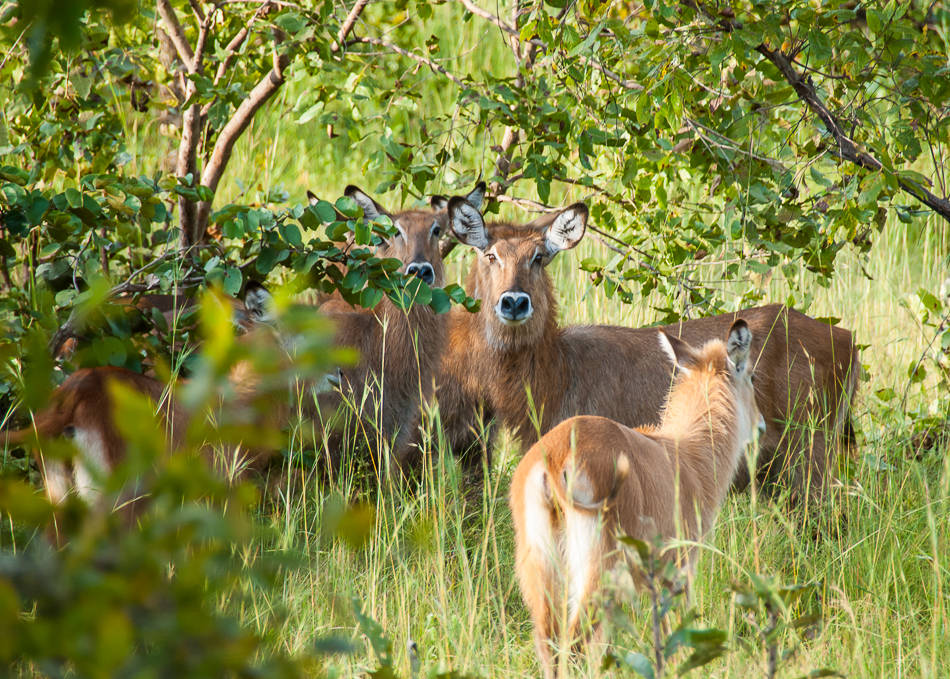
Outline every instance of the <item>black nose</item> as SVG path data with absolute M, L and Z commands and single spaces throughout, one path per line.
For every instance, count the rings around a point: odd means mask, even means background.
M 435 276 L 433 266 L 428 262 L 411 262 L 406 269 L 406 274 L 410 276 L 417 276 L 424 282 L 429 285 L 433 284 Z
M 499 313 L 504 319 L 514 321 L 525 319 L 531 314 L 532 310 L 531 300 L 530 296 L 522 292 L 506 292 L 501 295 L 499 302 Z

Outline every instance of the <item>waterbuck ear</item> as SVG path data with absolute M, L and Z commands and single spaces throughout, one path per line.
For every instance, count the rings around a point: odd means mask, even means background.
M 267 323 L 274 320 L 274 302 L 273 297 L 269 291 L 261 284 L 255 281 L 249 281 L 245 289 L 244 301 L 244 305 L 250 321 Z
M 485 181 L 479 181 L 473 189 L 465 196 L 465 200 L 473 207 L 477 210 L 480 210 L 483 202 L 487 187 Z
M 742 374 L 747 370 L 752 338 L 752 334 L 746 322 L 741 319 L 737 319 L 730 328 L 727 340 L 727 355 L 735 366 L 737 373 Z
M 588 208 L 582 203 L 576 203 L 557 214 L 548 228 L 544 231 L 545 245 L 549 255 L 553 255 L 560 251 L 575 247 L 583 237 L 586 230 L 588 215 Z
M 688 374 L 691 367 L 696 363 L 696 354 L 693 348 L 689 344 L 678 338 L 669 335 L 661 329 L 658 333 L 660 347 L 670 360 L 676 369 Z
M 479 210 L 471 205 L 466 197 L 456 196 L 449 200 L 448 208 L 449 222 L 453 232 L 460 242 L 483 250 L 490 244 L 484 220 Z
M 319 199 L 312 191 L 308 190 L 306 194 L 310 205 L 316 205 L 319 201 Z
M 448 198 L 442 195 L 433 195 L 430 199 L 430 207 L 435 211 L 441 211 L 447 209 L 448 203 Z
M 388 215 L 387 211 L 367 194 L 357 187 L 353 185 L 348 185 L 343 194 L 353 199 L 363 210 L 364 218 L 371 220 L 377 219 L 383 215 Z

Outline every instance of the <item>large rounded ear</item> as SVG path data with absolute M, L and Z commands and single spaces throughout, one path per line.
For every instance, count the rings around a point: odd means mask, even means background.
M 319 199 L 312 191 L 308 190 L 306 194 L 310 205 L 316 205 L 319 201 Z
M 737 373 L 741 375 L 748 369 L 749 357 L 752 339 L 752 334 L 746 322 L 742 319 L 738 319 L 732 324 L 727 337 L 727 354 L 736 368 Z
M 479 181 L 473 189 L 465 196 L 465 200 L 473 207 L 477 210 L 481 209 L 484 199 L 487 187 L 485 181 Z
M 472 206 L 468 201 L 467 197 L 455 196 L 450 199 L 448 205 L 449 222 L 453 232 L 460 242 L 484 250 L 490 244 L 484 220 L 479 210 Z
M 676 369 L 685 373 L 689 373 L 690 369 L 696 364 L 697 355 L 694 349 L 686 342 L 678 338 L 669 335 L 665 332 L 661 330 L 658 332 L 660 347 L 670 360 Z
M 348 185 L 343 193 L 354 200 L 363 210 L 364 218 L 371 220 L 375 220 L 384 215 L 388 215 L 388 212 L 367 194 L 357 187 L 353 185 Z
M 583 237 L 586 230 L 588 215 L 588 208 L 582 203 L 576 203 L 557 214 L 544 233 L 545 239 L 545 245 L 549 255 L 553 255 L 560 251 L 575 247 Z

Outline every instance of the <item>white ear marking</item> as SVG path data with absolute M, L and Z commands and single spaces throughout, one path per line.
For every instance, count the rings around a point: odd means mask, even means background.
M 374 220 L 378 219 L 383 213 L 378 204 L 367 194 L 357 187 L 351 185 L 346 187 L 344 194 L 352 199 L 362 208 L 365 219 Z
M 395 220 L 393 224 L 397 230 L 399 235 L 405 240 L 407 240 L 407 235 L 405 229 L 399 220 Z
M 484 249 L 490 244 L 485 227 L 484 219 L 478 209 L 472 206 L 466 199 L 455 197 L 449 202 L 449 216 L 452 230 L 461 242 L 479 249 Z
M 564 210 L 557 215 L 545 232 L 545 245 L 550 254 L 575 247 L 583 237 L 586 230 L 588 214 L 587 207 L 580 202 Z
M 752 338 L 752 334 L 746 322 L 741 319 L 736 320 L 730 329 L 727 341 L 727 355 L 734 365 L 738 375 L 743 375 L 748 367 Z
M 674 349 L 666 333 L 662 331 L 658 331 L 658 337 L 661 350 L 664 352 L 669 359 L 675 370 L 683 372 L 685 374 L 689 374 L 690 369 L 679 362 Z

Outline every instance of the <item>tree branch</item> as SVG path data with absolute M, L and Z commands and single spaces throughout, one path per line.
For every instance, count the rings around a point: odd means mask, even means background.
M 236 142 L 244 132 L 259 109 L 275 94 L 285 81 L 284 71 L 291 61 L 289 55 L 275 53 L 273 59 L 273 67 L 256 85 L 242 102 L 219 134 L 208 162 L 201 176 L 201 184 L 215 192 L 229 160 Z M 198 205 L 193 243 L 200 241 L 204 236 L 211 207 L 210 201 L 201 201 Z
M 800 98 L 822 122 L 826 130 L 834 140 L 837 147 L 839 157 L 863 168 L 875 171 L 887 171 L 879 160 L 858 145 L 842 128 L 840 122 L 824 103 L 809 78 L 799 73 L 784 53 L 779 50 L 771 50 L 763 43 L 755 49 L 772 63 L 792 87 Z M 929 207 L 946 220 L 950 222 L 950 200 L 937 196 L 919 183 L 903 179 L 899 175 L 895 175 L 899 186 L 906 192 Z
M 463 81 L 436 62 L 424 56 L 420 55 L 388 42 L 372 37 L 352 37 L 346 43 L 347 45 L 358 44 L 368 44 L 383 48 L 401 55 L 413 60 L 445 76 L 461 87 L 465 86 Z
M 335 41 L 331 44 L 330 48 L 331 52 L 336 53 L 343 46 L 346 39 L 369 0 L 357 0 L 353 7 L 345 19 L 339 30 Z
M 187 71 L 193 72 L 194 64 L 194 55 L 185 35 L 176 13 L 174 9 L 171 7 L 170 0 L 156 0 L 156 5 L 160 16 L 165 26 L 165 31 L 174 45 L 179 58 Z

